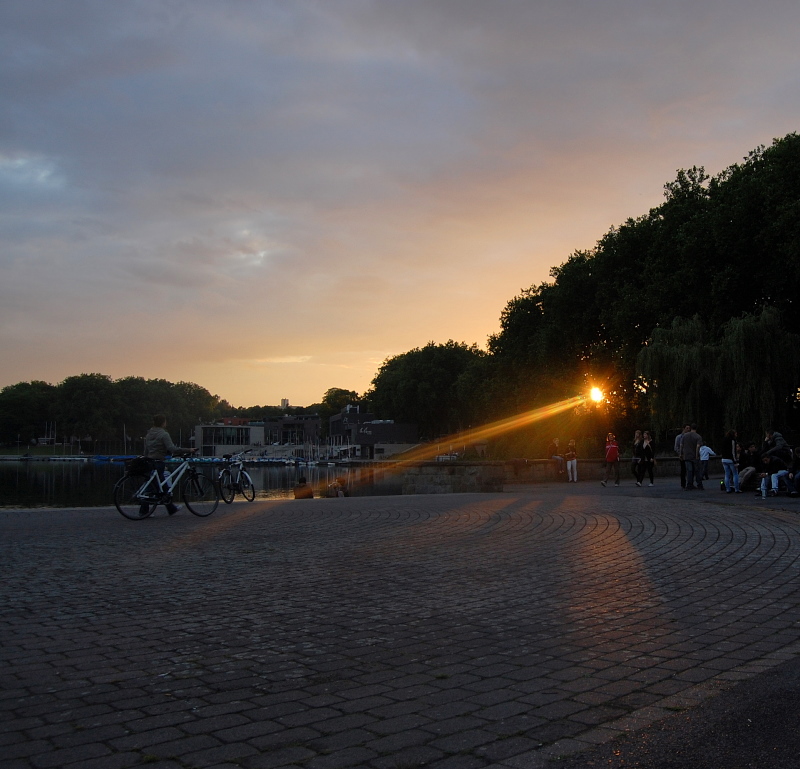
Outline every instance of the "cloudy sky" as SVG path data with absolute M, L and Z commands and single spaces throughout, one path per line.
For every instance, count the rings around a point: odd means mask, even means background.
M 0 386 L 38 378 L 55 383 L 83 371 L 193 381 L 238 405 L 315 402 L 332 386 L 364 391 L 384 358 L 433 341 L 487 342 L 507 301 L 578 249 L 590 249 L 609 227 L 656 206 L 677 169 L 699 164 L 715 174 L 759 145 L 800 128 L 800 3 L 794 0 L 214 0 L 160 1 L 0 0 Z

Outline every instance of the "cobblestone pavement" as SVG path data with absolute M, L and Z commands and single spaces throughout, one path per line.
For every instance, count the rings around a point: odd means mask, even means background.
M 484 494 L 235 503 L 202 520 L 185 513 L 130 522 L 110 510 L 0 512 L 0 761 L 5 769 L 61 767 L 301 767 L 324 769 L 355 766 L 383 769 L 496 767 L 534 769 L 699 703 L 709 695 L 796 655 L 800 617 L 800 505 L 756 500 L 751 496 L 673 493 L 671 489 L 604 489 L 589 483 Z

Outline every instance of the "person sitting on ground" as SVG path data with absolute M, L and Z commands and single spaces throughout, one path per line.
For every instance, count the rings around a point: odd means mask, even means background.
M 789 469 L 789 473 L 784 480 L 785 480 L 791 497 L 795 497 L 800 496 L 800 446 L 794 448 L 792 464 Z
M 313 498 L 313 488 L 307 484 L 307 479 L 302 475 L 298 480 L 297 484 L 294 488 L 294 495 L 295 499 L 309 499 Z
M 771 496 L 778 496 L 780 478 L 788 477 L 789 473 L 787 465 L 780 456 L 774 455 L 766 454 L 762 456 L 762 465 L 760 474 L 761 480 L 761 495 L 765 496 L 767 492 Z M 768 487 L 768 477 L 771 482 Z
M 739 489 L 744 490 L 755 488 L 758 471 L 760 464 L 760 455 L 755 443 L 751 442 L 747 448 L 739 454 L 739 463 L 738 467 L 739 475 Z
M 186 456 L 194 453 L 197 449 L 191 448 L 182 448 L 175 445 L 166 429 L 167 420 L 165 415 L 159 413 L 153 417 L 153 425 L 145 436 L 145 447 L 144 456 L 149 459 L 154 460 L 156 469 L 162 478 L 167 476 L 165 460 L 168 455 L 175 456 Z M 182 508 L 170 501 L 166 506 L 169 515 L 174 515 Z M 143 504 L 141 510 L 142 515 L 147 514 L 148 504 Z

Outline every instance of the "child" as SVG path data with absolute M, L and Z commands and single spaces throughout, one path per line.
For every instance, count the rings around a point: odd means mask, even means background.
M 700 456 L 701 472 L 700 476 L 702 480 L 709 480 L 708 471 L 709 458 L 718 456 L 708 445 L 702 444 L 699 449 Z

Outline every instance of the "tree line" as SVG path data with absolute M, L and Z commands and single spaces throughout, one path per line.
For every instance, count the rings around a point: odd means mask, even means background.
M 168 416 L 170 431 L 176 443 L 181 435 L 186 446 L 195 426 L 231 416 L 256 420 L 284 414 L 318 413 L 326 425 L 327 418 L 358 397 L 356 392 L 332 387 L 319 403 L 306 407 L 253 406 L 236 407 L 197 384 L 131 376 L 114 380 L 104 373 L 72 375 L 56 385 L 41 381 L 20 382 L 0 389 L 0 441 L 7 446 L 27 447 L 43 442 L 70 443 L 86 452 L 134 452 L 152 423 L 153 414 L 162 413 Z
M 697 167 L 678 171 L 675 180 L 665 184 L 663 204 L 610 229 L 590 251 L 577 251 L 550 272 L 552 280 L 525 289 L 507 303 L 500 317 L 500 330 L 489 338 L 486 352 L 464 343 L 431 344 L 385 361 L 367 394 L 378 412 L 429 415 L 418 421 L 432 434 L 465 429 L 584 393 L 595 383 L 608 397 L 602 407 L 583 406 L 548 422 L 498 438 L 494 448 L 499 456 L 540 455 L 552 435 L 571 437 L 596 436 L 596 448 L 608 428 L 626 437 L 637 427 L 656 431 L 666 447 L 672 432 L 686 421 L 695 421 L 710 439 L 731 428 L 755 440 L 766 426 L 778 426 L 791 435 L 799 429 L 798 388 L 800 376 L 800 137 L 794 132 L 754 151 L 713 178 Z
M 664 185 L 665 200 L 647 213 L 610 228 L 591 251 L 577 251 L 550 272 L 551 280 L 527 288 L 508 302 L 500 315 L 499 331 L 490 336 L 485 350 L 465 342 L 430 343 L 384 360 L 366 393 L 331 387 L 318 404 L 292 411 L 319 412 L 324 423 L 346 403 L 359 403 L 381 418 L 418 423 L 422 437 L 432 439 L 574 397 L 597 384 L 608 399 L 598 407 L 586 404 L 541 423 L 496 437 L 489 449 L 496 457 L 539 456 L 552 435 L 578 438 L 586 456 L 609 428 L 623 437 L 638 427 L 655 432 L 666 446 L 671 433 L 687 421 L 696 421 L 706 437 L 720 436 L 729 427 L 754 440 L 766 426 L 778 426 L 791 436 L 799 429 L 800 336 L 800 135 L 793 133 L 750 152 L 747 157 L 711 178 L 701 166 L 678 171 L 675 180 Z M 153 413 L 166 412 L 175 430 L 228 415 L 258 418 L 283 411 L 270 405 L 237 409 L 198 385 L 132 377 L 118 380 L 99 374 L 82 374 L 54 386 L 43 382 L 20 383 L 0 390 L 0 440 L 33 439 L 44 421 L 57 420 L 59 432 L 107 437 L 118 436 L 124 424 L 130 435 L 144 431 Z

